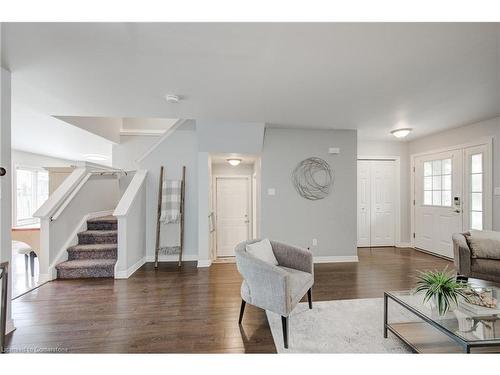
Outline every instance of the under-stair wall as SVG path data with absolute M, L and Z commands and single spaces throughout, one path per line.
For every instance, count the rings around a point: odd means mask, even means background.
M 138 170 L 134 175 L 113 214 L 118 219 L 118 256 L 114 274 L 115 278 L 128 278 L 141 266 L 146 262 L 146 182 L 147 170 Z
M 117 174 L 102 174 L 95 173 L 87 167 L 79 167 L 68 177 L 40 208 L 33 216 L 40 218 L 40 254 L 39 252 L 40 277 L 41 283 L 56 278 L 55 265 L 67 259 L 67 248 L 77 244 L 77 233 L 86 229 L 86 221 L 90 218 L 112 214 L 120 198 L 120 192 Z

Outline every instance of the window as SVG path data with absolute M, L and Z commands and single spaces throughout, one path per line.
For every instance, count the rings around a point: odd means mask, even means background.
M 424 162 L 424 205 L 440 206 L 451 207 L 452 203 L 452 188 L 452 161 L 449 157 L 448 159 L 441 159 Z
M 46 171 L 33 168 L 18 167 L 16 170 L 15 191 L 16 189 L 15 200 L 15 209 L 14 226 L 21 226 L 37 224 L 39 220 L 31 215 L 48 199 L 48 172 Z
M 470 160 L 470 225 L 471 229 L 474 229 L 483 230 L 483 154 L 481 153 L 471 155 Z

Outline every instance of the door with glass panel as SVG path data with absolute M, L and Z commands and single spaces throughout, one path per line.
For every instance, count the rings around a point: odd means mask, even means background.
M 463 221 L 462 206 L 462 179 L 463 175 L 462 150 L 455 150 L 447 152 L 427 155 L 415 158 L 415 189 L 414 206 L 415 204 L 414 239 L 415 247 L 448 257 L 453 257 L 452 233 L 462 232 Z

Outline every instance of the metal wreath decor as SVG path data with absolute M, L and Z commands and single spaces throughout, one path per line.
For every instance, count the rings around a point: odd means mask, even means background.
M 311 157 L 300 162 L 295 168 L 292 173 L 292 182 L 297 192 L 303 197 L 310 200 L 317 200 L 322 199 L 329 195 L 333 182 L 333 176 L 329 163 L 320 158 L 315 157 Z

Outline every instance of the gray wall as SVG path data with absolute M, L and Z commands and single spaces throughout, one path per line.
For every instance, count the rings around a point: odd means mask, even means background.
M 198 206 L 197 201 L 198 195 L 197 172 L 197 142 L 195 126 L 178 129 L 162 142 L 158 147 L 135 167 L 148 170 L 146 181 L 146 254 L 150 259 L 154 255 L 156 227 L 158 187 L 161 164 L 165 167 L 167 179 L 182 179 L 182 166 L 186 165 L 185 232 L 185 242 L 184 255 L 188 258 L 196 258 L 198 254 Z M 142 136 L 122 136 L 121 144 L 113 146 L 113 162 L 115 167 L 127 168 L 133 168 L 136 159 L 144 154 L 148 148 L 153 146 L 157 141 L 158 137 Z M 178 224 L 161 224 L 161 246 L 177 246 L 179 241 Z
M 262 236 L 304 247 L 310 247 L 315 256 L 356 256 L 357 221 L 356 217 L 357 165 L 357 138 L 356 131 L 348 130 L 306 130 L 284 129 L 266 129 L 262 159 Z M 317 201 L 309 201 L 298 195 L 291 182 L 290 174 L 298 162 L 312 156 L 320 157 L 329 162 L 334 174 L 334 185 L 329 197 Z M 331 155 L 327 153 L 329 147 L 339 147 L 341 151 L 339 155 Z M 276 188 L 276 196 L 268 196 L 268 188 Z M 312 247 L 312 238 L 318 239 L 318 246 Z

